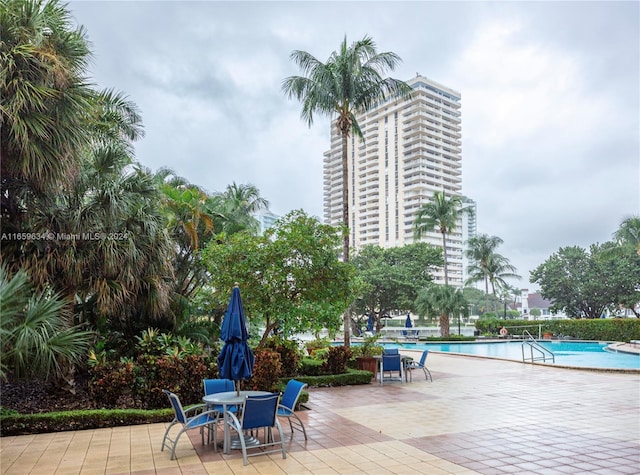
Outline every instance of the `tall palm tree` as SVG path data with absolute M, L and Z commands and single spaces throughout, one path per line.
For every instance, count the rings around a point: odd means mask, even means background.
M 469 209 L 462 206 L 462 198 L 458 195 L 453 195 L 447 199 L 444 189 L 442 192 L 434 192 L 432 200 L 422 205 L 417 214 L 414 223 L 414 235 L 415 239 L 419 239 L 426 233 L 436 230 L 441 233 L 444 265 L 444 284 L 448 286 L 448 264 L 446 240 L 448 235 L 455 230 L 458 220 L 464 212 L 471 212 L 467 210 Z
M 614 237 L 619 244 L 632 246 L 637 250 L 637 254 L 640 255 L 640 216 L 632 216 L 623 220 L 618 229 L 614 234 Z
M 468 270 L 469 277 L 465 283 L 467 285 L 484 280 L 485 288 L 485 311 L 488 311 L 489 303 L 488 304 L 489 288 L 489 263 L 497 248 L 503 243 L 502 239 L 496 236 L 490 236 L 486 234 L 481 234 L 468 239 L 466 254 L 470 262 Z
M 506 287 L 508 284 L 505 279 L 519 279 L 522 277 L 516 273 L 517 269 L 511 264 L 507 258 L 497 254 L 493 254 L 489 260 L 487 268 L 489 281 L 491 285 L 493 296 L 497 297 L 496 291 Z M 494 300 L 497 302 L 497 298 Z
M 301 116 L 311 127 L 315 113 L 336 117 L 335 123 L 342 140 L 343 216 L 343 224 L 348 227 L 349 219 L 348 180 L 348 139 L 351 134 L 364 138 L 356 117 L 378 102 L 396 94 L 409 95 L 412 89 L 405 82 L 391 78 L 382 78 L 386 71 L 395 69 L 401 60 L 395 53 L 389 52 L 378 53 L 374 41 L 368 36 L 347 46 L 346 35 L 338 50 L 332 53 L 327 62 L 323 63 L 307 52 L 297 50 L 291 54 L 291 58 L 301 69 L 306 76 L 294 76 L 286 78 L 283 82 L 283 92 L 289 97 L 295 97 L 303 103 Z M 349 262 L 349 234 L 343 239 L 343 261 Z
M 213 198 L 201 188 L 192 184 L 184 178 L 176 175 L 173 171 L 167 168 L 162 168 L 155 173 L 154 178 L 162 193 L 161 204 L 166 217 L 168 234 L 174 243 L 176 251 L 173 264 L 175 279 L 175 283 L 171 306 L 176 318 L 190 313 L 186 311 L 190 304 L 190 300 L 208 279 L 206 268 L 202 261 L 200 252 L 217 231 L 222 231 L 222 226 L 214 225 L 223 217 L 220 212 L 214 211 Z
M 450 336 L 450 316 L 455 315 L 459 315 L 468 316 L 469 307 L 469 303 L 465 298 L 462 290 L 448 285 L 433 285 L 422 290 L 419 294 L 416 300 L 416 308 L 419 313 L 423 315 L 433 316 L 438 315 L 440 324 L 441 336 L 446 337 Z
M 307 52 L 297 50 L 291 53 L 291 58 L 299 67 L 305 76 L 292 76 L 285 79 L 282 85 L 283 92 L 290 98 L 294 97 L 302 102 L 303 106 L 301 116 L 311 127 L 315 113 L 336 118 L 335 123 L 342 140 L 342 189 L 343 225 L 348 231 L 349 219 L 348 140 L 351 133 L 364 138 L 356 117 L 378 102 L 394 95 L 410 96 L 412 88 L 404 82 L 396 79 L 382 77 L 389 71 L 394 70 L 401 60 L 397 54 L 390 52 L 377 52 L 375 42 L 368 36 L 348 46 L 346 35 L 338 50 L 332 53 L 325 64 Z M 350 312 L 344 312 L 344 345 L 350 346 Z M 343 238 L 343 262 L 349 262 L 350 233 L 345 232 Z
M 88 141 L 87 117 L 91 108 L 92 90 L 88 87 L 84 73 L 90 57 L 90 53 L 84 29 L 75 27 L 70 13 L 56 0 L 4 0 L 0 9 L 0 62 L 2 69 L 0 76 L 0 190 L 2 218 L 0 224 L 3 233 L 27 232 L 32 231 L 25 225 L 34 201 L 45 195 L 58 194 L 61 187 L 77 168 L 81 150 Z M 2 256 L 20 252 L 20 243 L 4 241 Z M 14 261 L 12 267 L 17 268 Z
M 234 182 L 230 185 L 228 185 L 224 192 L 218 193 L 214 196 L 213 203 L 214 209 L 220 213 L 222 217 L 221 224 L 222 230 L 229 234 L 233 234 L 240 231 L 246 231 L 255 234 L 259 231 L 259 223 L 254 216 L 256 212 L 268 209 L 269 205 L 269 201 L 260 196 L 260 191 L 255 185 L 249 184 L 237 184 Z

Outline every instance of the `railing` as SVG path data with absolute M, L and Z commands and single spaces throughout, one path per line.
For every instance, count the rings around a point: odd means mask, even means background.
M 529 361 L 527 362 L 541 361 L 546 362 L 549 358 L 553 364 L 555 362 L 555 357 L 554 353 L 543 346 L 526 330 L 524 330 L 522 335 L 527 337 L 522 343 L 522 357 L 523 363 Z M 525 355 L 525 346 L 529 348 L 530 356 L 528 359 Z

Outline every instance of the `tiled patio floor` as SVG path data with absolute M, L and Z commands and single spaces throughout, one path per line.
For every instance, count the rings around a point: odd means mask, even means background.
M 0 438 L 0 473 L 8 475 L 36 474 L 51 475 L 84 474 L 183 474 L 431 474 L 640 474 L 640 375 L 572 370 L 450 355 L 430 354 L 428 362 L 435 381 L 425 382 L 420 371 L 415 373 L 413 383 L 310 389 L 309 409 L 299 412 L 307 427 L 308 441 L 298 431 L 291 440 L 286 426 L 288 451 L 286 459 L 274 454 L 250 458 L 245 468 L 239 452 L 224 456 L 201 444 L 198 432 L 181 439 L 175 461 L 170 461 L 168 452 L 159 452 L 165 424 L 159 424 L 63 433 Z

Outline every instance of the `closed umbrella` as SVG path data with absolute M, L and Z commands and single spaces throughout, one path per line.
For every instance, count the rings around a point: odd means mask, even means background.
M 410 314 L 407 314 L 407 317 L 405 323 L 405 327 L 407 328 L 411 328 L 413 327 L 412 322 L 410 316 Z
M 405 328 L 411 328 L 413 327 L 412 322 L 409 314 L 408 313 L 405 322 Z M 411 335 L 406 329 L 404 332 L 403 330 L 403 335 L 406 337 Z
M 233 289 L 232 294 L 221 328 L 220 337 L 225 343 L 217 359 L 219 375 L 220 378 L 234 380 L 238 394 L 240 390 L 240 382 L 251 377 L 254 363 L 254 356 L 247 343 L 248 337 L 243 306 L 239 288 L 237 285 Z
M 373 331 L 374 323 L 374 318 L 372 314 L 369 314 L 368 320 L 367 323 L 367 331 L 371 332 Z

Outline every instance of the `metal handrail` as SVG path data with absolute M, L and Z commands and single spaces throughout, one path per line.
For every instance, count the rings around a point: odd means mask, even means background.
M 541 361 L 546 362 L 549 357 L 554 364 L 555 362 L 555 356 L 553 352 L 543 346 L 526 330 L 524 330 L 522 335 L 527 335 L 527 339 L 522 341 L 522 355 L 523 363 L 528 361 L 532 362 L 537 361 Z M 530 352 L 530 359 L 528 360 L 525 356 L 525 345 L 529 346 Z M 534 350 L 535 350 L 541 355 L 534 357 Z

